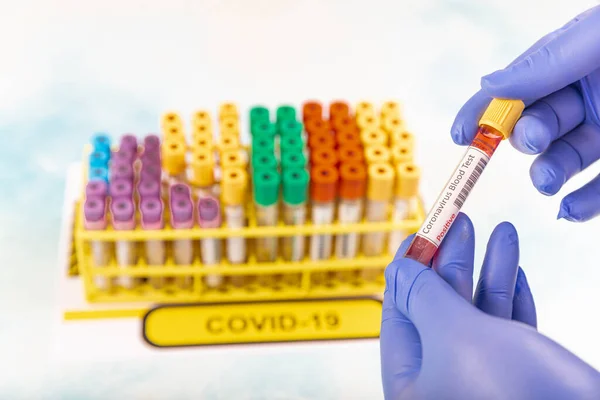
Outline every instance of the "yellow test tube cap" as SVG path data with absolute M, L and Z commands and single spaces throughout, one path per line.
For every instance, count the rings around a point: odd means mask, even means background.
M 172 140 L 165 140 L 161 145 L 161 149 L 163 164 L 163 168 L 171 175 L 178 175 L 186 170 L 186 163 L 185 159 L 186 149 L 185 144 L 179 141 L 170 139 Z
M 247 165 L 247 156 L 245 152 L 240 149 L 236 150 L 233 150 L 222 152 L 220 159 L 222 168 L 226 169 L 229 168 L 240 168 L 244 169 Z
M 360 101 L 362 102 L 357 103 L 355 107 L 355 113 L 357 116 L 362 115 L 370 115 L 374 116 L 375 114 L 375 110 L 373 104 L 369 102 L 365 101 Z
M 394 183 L 394 170 L 391 165 L 384 163 L 380 163 L 378 164 L 372 164 L 368 166 L 368 182 L 367 195 L 368 199 L 378 201 L 388 201 L 392 198 Z
M 219 137 L 218 148 L 219 152 L 221 153 L 233 150 L 236 150 L 240 148 L 240 144 L 239 139 L 237 136 L 231 135 L 222 135 Z
M 379 128 L 379 120 L 376 115 L 372 114 L 357 114 L 356 118 L 356 122 L 361 132 L 367 130 L 375 130 Z
M 212 150 L 209 148 L 195 148 L 192 154 L 191 163 L 192 174 L 190 181 L 193 185 L 202 187 L 211 186 L 214 182 L 214 160 Z
M 483 114 L 479 122 L 479 125 L 484 125 L 493 128 L 503 135 L 504 139 L 508 139 L 511 135 L 514 127 L 521 115 L 525 107 L 524 103 L 520 100 L 492 99 L 492 100 Z
M 200 124 L 205 125 L 212 125 L 212 121 L 210 113 L 208 110 L 200 109 L 202 110 L 197 110 L 192 116 L 192 125 Z
M 411 145 L 406 143 L 399 143 L 392 148 L 391 154 L 392 162 L 396 165 L 402 163 L 409 162 L 413 160 L 413 149 Z
M 389 148 L 387 146 L 379 144 L 374 145 L 365 148 L 365 157 L 367 164 L 375 164 L 386 163 L 390 162 L 391 156 Z
M 192 145 L 192 151 L 196 151 L 198 149 L 205 149 L 212 150 L 213 148 L 213 141 L 212 136 L 202 136 L 198 135 L 193 138 Z
M 248 179 L 247 172 L 242 168 L 232 167 L 234 168 L 228 168 L 223 170 L 223 177 L 221 183 L 222 199 L 225 205 L 239 205 L 244 204 L 247 190 Z
M 179 114 L 173 111 L 168 111 L 162 115 L 161 125 L 163 126 L 168 125 L 183 125 L 182 119 L 181 118 Z
M 392 133 L 391 138 L 391 142 L 392 146 L 394 146 L 402 144 L 408 145 L 412 147 L 414 146 L 414 135 L 411 133 L 407 131 L 398 131 L 400 132 L 396 132 Z
M 193 138 L 200 137 L 209 137 L 212 139 L 213 135 L 213 131 L 212 126 L 211 124 L 198 123 L 193 125 L 192 130 L 192 136 Z
M 378 128 L 371 128 L 373 129 L 368 129 L 362 132 L 360 136 L 362 143 L 364 147 L 368 147 L 376 145 L 386 145 L 388 140 L 386 133 L 382 130 Z
M 220 134 L 224 136 L 227 135 L 231 135 L 239 137 L 239 122 L 237 118 L 231 116 L 227 116 L 220 120 Z
M 240 118 L 239 117 L 239 113 L 238 110 L 237 105 L 231 102 L 228 102 L 221 104 L 219 108 L 219 120 L 221 120 L 227 117 L 232 117 L 236 119 Z
M 400 117 L 401 115 L 400 109 L 400 105 L 398 102 L 392 101 L 387 101 L 382 104 L 380 111 L 381 117 L 383 119 L 391 117 Z
M 169 125 L 163 125 L 163 137 L 164 141 L 177 141 L 185 144 L 186 142 L 183 126 L 175 124 Z
M 387 116 L 383 118 L 382 119 L 382 127 L 387 133 L 391 135 L 396 132 L 403 131 L 404 129 L 404 123 L 402 119 L 398 116 Z
M 395 193 L 396 197 L 407 198 L 417 196 L 421 172 L 418 166 L 411 162 L 403 162 L 395 166 L 396 178 Z

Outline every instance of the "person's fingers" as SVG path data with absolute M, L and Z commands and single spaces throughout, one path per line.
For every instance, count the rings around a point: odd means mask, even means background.
M 386 282 L 386 287 L 384 295 L 381 327 L 380 334 L 380 349 L 381 369 L 384 392 L 386 398 L 396 398 L 398 393 L 403 390 L 420 369 L 422 356 L 419 335 L 414 325 L 396 307 L 392 292 L 390 292 L 390 282 Z M 398 250 L 396 257 L 401 258 L 412 241 L 413 235 L 403 241 Z
M 569 179 L 596 161 L 600 158 L 600 127 L 590 124 L 584 123 L 551 144 L 547 150 L 535 159 L 530 168 L 530 176 L 533 183 L 537 190 L 543 194 L 548 195 L 555 195 Z
M 470 302 L 472 298 L 475 237 L 473 224 L 467 215 L 460 212 L 455 221 L 445 237 L 433 260 L 432 267 L 457 293 Z
M 535 304 L 525 273 L 521 267 L 519 267 L 516 282 L 513 300 L 512 319 L 518 321 L 522 322 L 531 326 L 537 329 L 537 318 Z
M 521 117 L 516 124 L 510 139 L 511 144 L 518 150 L 526 154 L 538 154 L 546 150 L 554 140 L 569 132 L 584 121 L 586 114 L 584 103 L 580 93 L 576 88 L 569 86 L 537 101 L 525 109 Z
M 518 235 L 513 225 L 507 222 L 503 222 L 496 227 L 489 239 L 479 280 L 474 300 L 474 304 L 481 310 L 490 315 L 510 319 L 512 315 L 512 307 L 519 260 L 519 254 Z
M 466 301 L 431 268 L 425 266 L 411 259 L 401 258 L 394 261 L 387 266 L 385 273 L 387 289 L 397 309 L 415 325 L 422 341 L 429 340 L 435 340 L 435 335 L 441 330 L 448 330 L 457 328 L 462 317 L 456 314 L 468 313 L 475 310 L 471 303 Z
M 566 26 L 562 28 L 554 38 L 518 62 L 509 67 L 486 76 L 482 78 L 481 84 L 484 91 L 487 95 L 494 97 L 527 100 L 542 98 L 581 79 L 600 67 L 600 47 L 596 44 L 600 42 L 600 6 L 596 6 L 577 17 Z
M 569 194 L 562 199 L 557 219 L 563 218 L 572 222 L 584 222 L 592 219 L 600 214 L 600 174 L 579 189 Z

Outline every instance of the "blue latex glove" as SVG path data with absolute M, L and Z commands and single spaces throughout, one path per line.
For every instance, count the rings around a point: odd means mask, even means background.
M 387 268 L 380 341 L 383 385 L 386 399 L 487 399 L 544 399 L 600 399 L 600 373 L 561 346 L 537 332 L 535 306 L 525 275 L 519 265 L 519 247 L 517 234 L 512 224 L 504 223 L 497 226 L 489 240 L 479 282 L 472 302 L 474 246 L 474 232 L 472 224 L 466 215 L 460 213 L 433 261 L 431 269 L 409 259 L 402 257 L 413 237 L 408 238 L 401 246 L 394 260 Z
M 465 145 L 473 139 L 479 118 L 492 97 L 518 99 L 523 100 L 527 107 L 516 125 L 510 141 L 515 148 L 526 154 L 540 154 L 531 165 L 530 175 L 534 185 L 542 194 L 555 195 L 568 180 L 600 158 L 600 6 L 596 6 L 577 17 L 558 30 L 542 38 L 507 67 L 482 78 L 481 83 L 482 89 L 465 104 L 456 117 L 451 133 L 455 143 Z M 571 221 L 586 221 L 600 214 L 600 175 L 590 182 L 563 198 L 558 216 Z

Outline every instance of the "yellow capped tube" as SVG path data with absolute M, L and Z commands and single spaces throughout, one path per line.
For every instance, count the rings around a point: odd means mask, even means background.
M 202 149 L 210 150 L 212 151 L 214 146 L 212 137 L 210 136 L 198 136 L 193 139 L 191 148 L 193 152 L 197 150 Z
M 379 129 L 379 120 L 377 116 L 373 114 L 363 114 L 356 116 L 356 122 L 361 132 L 367 130 L 375 130 Z
M 394 165 L 397 165 L 405 162 L 409 162 L 413 160 L 413 150 L 411 144 L 399 143 L 392 148 L 391 155 L 392 161 Z
M 185 157 L 186 151 L 185 145 L 179 141 L 175 140 L 166 140 L 162 142 L 161 147 L 163 169 L 172 177 L 185 179 L 186 163 Z
M 387 146 L 379 144 L 376 144 L 365 148 L 365 158 L 368 165 L 374 164 L 389 163 L 391 159 L 390 149 Z
M 362 101 L 358 103 L 357 103 L 355 107 L 355 113 L 357 116 L 361 116 L 366 115 L 375 116 L 375 109 L 372 103 L 366 101 Z
M 366 207 L 366 220 L 370 222 L 385 222 L 388 218 L 388 206 L 393 194 L 394 178 L 394 171 L 390 164 L 383 163 L 378 164 L 372 164 L 368 166 L 367 204 Z M 363 253 L 367 256 L 377 256 L 382 254 L 385 241 L 385 236 L 384 232 L 366 233 L 363 243 Z M 378 269 L 364 269 L 362 275 L 363 279 L 370 281 L 374 280 L 381 274 L 382 270 Z
M 227 239 L 227 258 L 230 263 L 235 264 L 239 264 L 245 262 L 246 258 L 246 243 L 244 237 L 235 237 L 235 229 L 244 228 L 246 219 L 244 207 L 246 200 L 248 185 L 248 176 L 246 171 L 242 168 L 232 167 L 223 170 L 223 175 L 221 185 L 222 200 L 224 204 L 225 217 L 227 227 L 232 230 L 231 235 Z M 237 286 L 241 286 L 246 278 L 245 276 L 237 275 L 232 277 L 232 283 Z
M 397 132 L 394 132 L 390 137 L 391 144 L 392 146 L 396 146 L 400 144 L 405 144 L 411 147 L 411 150 L 414 146 L 415 141 L 414 139 L 414 135 L 411 133 L 407 131 L 401 131 Z
M 380 111 L 380 115 L 382 120 L 383 120 L 390 117 L 401 117 L 400 103 L 393 101 L 387 101 L 382 104 Z
M 236 150 L 240 148 L 239 138 L 237 136 L 229 135 L 224 135 L 226 136 L 221 135 L 219 138 L 219 143 L 218 141 L 217 147 L 220 153 L 228 152 L 229 151 Z
M 163 114 L 161 120 L 161 125 L 164 129 L 165 126 L 178 126 L 182 127 L 183 126 L 183 122 L 179 114 L 173 111 L 170 111 Z
M 221 104 L 219 108 L 219 120 L 223 120 L 224 118 L 231 117 L 236 119 L 237 121 L 239 118 L 239 114 L 238 109 L 236 104 L 230 102 L 226 102 L 226 103 Z
M 191 174 L 190 183 L 195 186 L 205 188 L 214 185 L 214 159 L 210 148 L 195 148 L 192 154 L 191 165 Z
M 226 151 L 222 153 L 220 159 L 221 165 L 223 169 L 235 168 L 239 168 L 244 169 L 246 168 L 248 162 L 246 153 L 243 150 L 240 149 L 236 150 L 232 150 Z
M 418 204 L 418 191 L 421 172 L 418 166 L 411 162 L 404 162 L 395 165 L 396 179 L 394 195 L 393 222 L 398 223 L 403 221 L 409 218 L 417 212 Z M 394 255 L 402 242 L 411 232 L 403 231 L 392 231 L 389 236 L 388 249 L 389 254 Z
M 376 128 L 371 129 L 367 129 L 361 132 L 360 138 L 362 143 L 365 148 L 372 146 L 378 145 L 385 146 L 387 145 L 388 139 L 386 133 L 382 129 Z
M 239 123 L 238 119 L 234 117 L 229 116 L 221 119 L 220 122 L 220 136 L 234 136 L 239 138 L 240 133 L 239 130 Z
M 403 120 L 398 116 L 388 116 L 381 119 L 381 125 L 385 132 L 390 136 L 397 132 L 401 132 L 405 130 Z
M 171 124 L 173 125 L 164 125 L 162 130 L 163 134 L 163 141 L 176 141 L 182 143 L 185 147 L 186 141 L 183 125 Z

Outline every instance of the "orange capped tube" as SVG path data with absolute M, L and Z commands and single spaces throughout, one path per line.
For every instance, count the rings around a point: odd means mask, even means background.
M 421 173 L 419 167 L 411 162 L 404 162 L 395 166 L 395 182 L 393 217 L 393 222 L 398 223 L 410 218 L 416 212 L 418 205 L 418 194 L 419 182 Z M 410 233 L 405 231 L 394 231 L 390 232 L 388 244 L 388 253 L 394 255 L 402 242 Z
M 321 103 L 317 101 L 308 101 L 303 104 L 302 110 L 302 114 L 303 122 L 305 123 L 310 120 L 315 120 L 319 121 L 323 120 L 323 108 Z
M 340 200 L 338 208 L 338 219 L 340 223 L 359 223 L 362 217 L 363 201 L 365 194 L 367 182 L 367 174 L 366 167 L 361 163 L 347 163 L 341 165 L 339 170 L 340 178 L 340 183 L 339 194 Z M 349 233 L 347 234 L 338 234 L 336 241 L 336 257 L 341 259 L 344 258 L 352 258 L 356 256 L 359 246 L 359 234 L 355 233 Z M 350 276 L 346 273 L 338 273 L 338 279 L 345 280 Z
M 341 101 L 335 101 L 330 104 L 329 109 L 329 118 L 330 120 L 334 120 L 338 118 L 345 117 L 350 115 L 350 109 L 349 105 L 345 102 Z
M 339 131 L 336 135 L 337 146 L 345 146 L 349 145 L 354 146 L 361 146 L 362 144 L 360 136 L 358 130 L 348 130 L 344 131 Z
M 338 150 L 338 158 L 341 164 L 350 163 L 362 163 L 364 160 L 364 152 L 361 146 L 353 145 L 341 145 Z
M 335 167 L 338 163 L 337 152 L 333 148 L 323 147 L 318 147 L 311 151 L 310 156 L 310 160 L 312 165 L 326 165 Z
M 331 134 L 331 126 L 329 121 L 319 120 L 308 120 L 305 124 L 305 129 L 309 137 L 318 133 Z
M 312 150 L 312 149 L 325 148 L 331 148 L 331 149 L 335 148 L 335 137 L 329 132 L 319 132 L 309 135 L 308 143 L 308 147 Z
M 312 223 L 316 225 L 324 225 L 333 223 L 335 211 L 334 207 L 337 193 L 337 188 L 339 176 L 336 168 L 332 166 L 322 165 L 315 165 L 311 170 L 310 181 L 310 192 L 312 203 Z M 330 258 L 332 249 L 332 238 L 330 234 L 316 234 L 311 236 L 310 247 L 310 254 L 311 260 L 320 260 Z M 324 278 L 325 274 L 314 274 L 318 281 Z
M 331 120 L 330 119 L 330 123 L 333 129 L 336 133 L 340 132 L 345 131 L 353 132 L 358 131 L 358 126 L 357 126 L 354 118 L 348 115 L 344 115 L 342 116 L 338 116 Z

